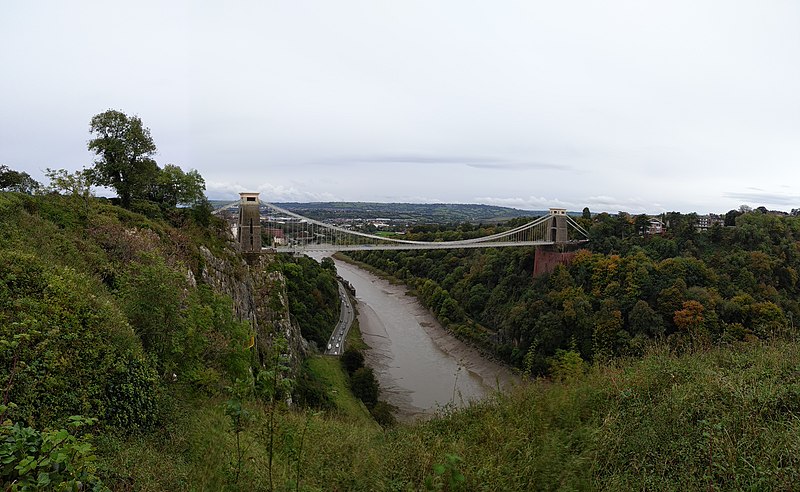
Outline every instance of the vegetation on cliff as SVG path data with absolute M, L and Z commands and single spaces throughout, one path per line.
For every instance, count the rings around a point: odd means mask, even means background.
M 233 300 L 218 289 L 219 285 L 204 282 L 209 258 L 229 266 L 230 284 L 245 282 L 246 266 L 226 241 L 227 225 L 210 217 L 196 221 L 197 209 L 174 209 L 168 213 L 171 222 L 149 218 L 99 200 L 55 194 L 34 196 L 0 192 L 0 419 L 3 423 L 0 453 L 13 467 L 3 472 L 3 482 L 22 484 L 41 471 L 52 487 L 78 478 L 54 475 L 52 458 L 26 453 L 48 436 L 72 436 L 58 441 L 54 452 L 78 437 L 68 432 L 77 415 L 84 416 L 82 433 L 91 428 L 103 443 L 114 442 L 114 436 L 131 436 L 131 440 L 166 434 L 179 418 L 179 410 L 187 399 L 216 406 L 240 380 L 255 386 L 251 373 L 257 375 L 263 388 L 273 367 L 261 367 L 253 348 L 254 326 L 235 317 Z M 285 386 L 289 393 L 302 390 L 306 399 L 322 394 L 309 371 L 300 371 L 303 384 Z M 86 468 L 86 460 L 68 464 L 69 469 L 92 471 L 86 477 L 126 475 L 126 470 Z M 285 341 L 281 348 L 267 346 L 267 360 L 289 351 Z M 297 264 L 276 259 L 270 270 L 291 270 Z M 74 441 L 86 456 L 93 459 L 90 442 Z M 269 332 L 274 326 L 258 336 L 284 338 L 286 333 Z M 105 445 L 100 456 L 105 459 L 117 452 Z M 293 376 L 281 373 L 280 382 Z M 337 289 L 332 279 L 328 288 Z
M 800 314 L 798 275 L 800 268 L 800 218 L 775 216 L 754 211 L 734 217 L 736 227 L 716 227 L 702 233 L 695 230 L 693 215 L 669 214 L 670 229 L 662 236 L 649 236 L 637 233 L 638 218 L 601 214 L 584 221 L 592 239 L 589 245 L 594 251 L 582 250 L 568 267 L 558 267 L 552 275 L 532 279 L 534 249 L 513 248 L 482 250 L 359 252 L 351 256 L 406 281 L 435 315 L 454 332 L 490 350 L 503 359 L 533 374 L 546 374 L 557 351 L 572 351 L 588 362 L 615 356 L 641 354 L 649 341 L 664 337 L 675 347 L 757 338 L 764 340 L 785 333 Z

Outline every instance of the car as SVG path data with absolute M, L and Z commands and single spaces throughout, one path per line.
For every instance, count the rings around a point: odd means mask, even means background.
M 336 343 L 336 348 L 338 349 L 340 345 L 339 343 Z
M 328 348 L 329 351 L 332 347 L 332 346 L 329 342 L 327 349 Z

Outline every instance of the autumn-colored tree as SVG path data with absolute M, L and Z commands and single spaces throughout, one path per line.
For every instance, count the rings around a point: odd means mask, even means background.
M 688 334 L 691 340 L 696 343 L 706 341 L 705 319 L 703 314 L 704 308 L 701 303 L 693 300 L 683 301 L 683 309 L 675 311 L 673 319 L 677 329 L 681 332 Z

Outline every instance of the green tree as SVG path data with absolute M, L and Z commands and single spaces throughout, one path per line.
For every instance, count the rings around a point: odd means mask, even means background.
M 585 363 L 578 352 L 571 350 L 558 349 L 553 357 L 549 358 L 551 376 L 556 380 L 563 381 L 570 381 L 578 378 L 585 372 Z
M 631 334 L 635 335 L 640 334 L 645 334 L 649 336 L 658 336 L 664 334 L 664 325 L 662 316 L 652 309 L 648 303 L 639 299 L 628 314 L 628 318 Z
M 46 168 L 45 175 L 50 181 L 45 191 L 68 195 L 78 198 L 88 199 L 92 194 L 91 191 L 91 182 L 89 174 L 87 170 L 80 170 L 71 173 L 64 169 L 56 169 Z
M 137 116 L 130 117 L 119 111 L 110 109 L 93 117 L 90 123 L 90 133 L 96 137 L 88 142 L 88 149 L 96 154 L 95 166 L 90 170 L 92 182 L 98 185 L 111 187 L 117 192 L 122 206 L 129 209 L 132 199 L 141 198 L 157 179 L 158 168 L 152 157 L 156 152 L 156 147 L 150 134 L 150 130 L 142 125 L 141 119 Z
M 178 166 L 171 164 L 167 164 L 157 173 L 156 180 L 149 195 L 150 200 L 160 203 L 164 208 L 173 208 L 179 204 L 191 205 L 193 206 L 201 202 L 204 198 L 205 184 L 204 180 L 197 170 L 192 170 L 185 172 Z
M 643 235 L 647 233 L 650 225 L 650 218 L 644 214 L 639 214 L 634 219 L 634 228 L 637 234 Z
M 14 191 L 28 194 L 32 194 L 38 190 L 42 185 L 32 178 L 28 173 L 16 171 L 5 165 L 0 165 L 0 190 Z
M 370 409 L 374 407 L 378 400 L 379 390 L 379 386 L 372 369 L 368 367 L 361 367 L 352 374 L 351 379 L 351 388 L 354 395 L 363 401 L 366 406 Z
M 349 374 L 353 374 L 357 370 L 364 366 L 364 356 L 359 350 L 348 347 L 342 354 L 340 361 L 343 367 Z

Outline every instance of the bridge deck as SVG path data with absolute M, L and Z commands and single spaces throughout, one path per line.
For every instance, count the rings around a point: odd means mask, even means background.
M 299 246 L 280 246 L 276 248 L 263 248 L 264 251 L 272 251 L 293 253 L 294 252 L 326 252 L 349 251 L 371 251 L 394 250 L 419 250 L 487 248 L 537 246 L 552 245 L 556 243 L 549 241 L 505 241 L 503 242 L 494 242 L 459 244 L 454 244 L 446 242 L 435 242 L 423 245 L 413 244 L 396 244 L 374 245 L 369 244 L 357 245 L 314 244 Z M 574 244 L 580 243 L 586 241 L 575 241 Z

